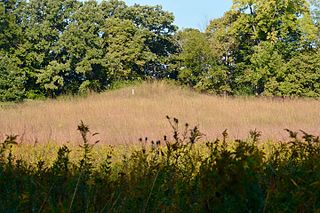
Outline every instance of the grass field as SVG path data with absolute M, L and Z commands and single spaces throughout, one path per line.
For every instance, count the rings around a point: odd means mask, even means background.
M 299 139 L 294 132 L 290 132 L 291 137 L 283 143 L 275 143 L 271 144 L 259 143 L 259 135 L 256 131 L 250 133 L 251 137 L 244 140 L 229 141 L 225 135 L 219 139 L 197 144 L 199 133 L 196 128 L 190 130 L 186 136 L 174 134 L 174 140 L 170 141 L 164 139 L 160 142 L 146 144 L 130 150 L 123 146 L 94 146 L 87 141 L 88 127 L 82 123 L 78 127 L 83 139 L 82 146 L 75 148 L 68 145 L 58 146 L 54 144 L 39 145 L 35 146 L 17 145 L 16 137 L 7 137 L 5 141 L 0 144 L 0 212 L 127 212 L 179 212 L 183 213 L 208 212 L 320 212 L 320 161 L 320 137 L 302 133 Z M 175 118 L 169 120 L 176 131 L 178 122 Z
M 0 212 L 133 212 L 214 212 L 319 212 L 320 208 L 320 140 L 319 136 L 320 116 L 319 101 L 309 99 L 283 100 L 260 98 L 227 98 L 205 95 L 162 82 L 146 83 L 100 94 L 93 94 L 86 97 L 62 98 L 58 100 L 32 101 L 21 104 L 3 104 L 0 109 Z M 161 141 L 132 145 L 128 148 L 125 144 L 137 144 L 138 138 L 147 136 L 151 140 L 163 138 Z M 256 128 L 263 132 L 262 140 L 271 139 L 270 143 L 260 143 L 259 132 L 250 132 L 251 138 L 246 138 L 250 130 Z M 205 135 L 206 143 L 197 143 L 200 134 L 193 126 L 198 124 Z M 302 129 L 315 135 L 290 133 L 290 138 L 284 128 L 295 130 Z M 231 140 L 225 134 L 221 135 L 224 129 L 229 129 Z M 184 136 L 184 122 L 189 122 L 190 125 Z M 20 134 L 18 138 L 5 136 L 7 134 Z M 93 145 L 96 139 L 101 139 L 101 144 Z M 169 135 L 169 140 L 164 139 L 163 135 Z M 178 135 L 176 125 L 181 127 Z M 101 133 L 91 138 L 94 132 Z M 284 143 L 274 143 L 280 139 Z M 88 124 L 92 132 L 88 132 Z
M 140 137 L 148 137 L 152 139 L 159 139 L 166 135 L 171 135 L 171 128 L 166 119 L 166 115 L 179 118 L 182 123 L 187 122 L 191 125 L 198 125 L 202 133 L 206 134 L 205 138 L 213 139 L 221 135 L 222 130 L 228 129 L 231 138 L 245 138 L 248 134 L 249 130 L 256 129 L 262 132 L 262 139 L 281 140 L 287 138 L 287 133 L 282 129 L 287 128 L 294 130 L 302 129 L 313 134 L 319 134 L 320 128 L 320 101 L 307 99 L 286 100 L 248 97 L 236 98 L 225 98 L 201 94 L 163 82 L 146 83 L 100 94 L 94 94 L 87 97 L 63 98 L 59 100 L 34 101 L 13 105 L 3 105 L 0 109 L 0 139 L 4 138 L 6 134 L 18 134 L 20 141 L 31 144 L 36 141 L 40 143 L 56 142 L 60 144 L 69 141 L 73 142 L 81 140 L 76 128 L 81 119 L 94 131 L 100 133 L 96 138 L 101 140 L 101 144 L 129 144 L 136 143 Z M 134 88 L 134 95 L 131 94 Z

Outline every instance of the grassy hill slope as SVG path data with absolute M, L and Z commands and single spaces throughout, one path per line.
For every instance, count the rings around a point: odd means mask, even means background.
M 0 139 L 4 138 L 5 134 L 20 134 L 20 140 L 32 143 L 36 141 L 42 143 L 51 142 L 64 143 L 68 141 L 80 141 L 79 135 L 75 128 L 81 119 L 93 130 L 99 133 L 101 143 L 113 144 L 136 143 L 140 137 L 148 137 L 152 139 L 159 139 L 166 135 L 171 135 L 171 129 L 166 119 L 166 115 L 179 118 L 182 126 L 186 121 L 191 125 L 198 125 L 207 138 L 211 139 L 219 136 L 224 129 L 228 129 L 232 138 L 242 138 L 247 137 L 249 130 L 256 129 L 263 132 L 262 138 L 275 140 L 287 138 L 287 133 L 282 129 L 287 128 L 294 130 L 302 129 L 315 134 L 319 133 L 320 121 L 320 101 L 303 99 L 291 100 L 280 100 L 257 98 L 228 98 L 212 96 L 201 94 L 163 82 L 145 83 L 100 94 L 94 94 L 87 97 L 66 98 L 58 100 L 34 101 L 7 107 L 0 108 Z

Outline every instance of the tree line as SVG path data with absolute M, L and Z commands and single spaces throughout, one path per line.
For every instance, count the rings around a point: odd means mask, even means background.
M 225 13 L 223 17 L 211 20 L 204 33 L 194 28 L 179 30 L 174 24 L 174 13 L 165 11 L 159 6 L 126 5 L 123 1 L 115 0 L 102 1 L 54 0 L 0 0 L 0 101 L 14 101 L 45 97 L 54 97 L 64 94 L 78 94 L 90 91 L 101 92 L 111 87 L 116 82 L 150 79 L 172 79 L 201 91 L 217 94 L 230 95 L 297 96 L 320 97 L 320 57 L 319 53 L 320 31 L 320 2 L 316 0 L 233 0 L 232 8 Z

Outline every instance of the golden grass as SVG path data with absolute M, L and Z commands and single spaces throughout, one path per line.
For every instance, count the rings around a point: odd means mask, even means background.
M 101 94 L 95 94 L 85 98 L 81 97 L 58 100 L 32 101 L 17 105 L 0 108 L 0 139 L 4 138 L 6 134 L 20 134 L 20 140 L 31 144 L 37 141 L 43 144 L 51 142 L 64 143 L 68 141 L 74 142 L 81 141 L 80 136 L 76 129 L 81 119 L 88 124 L 91 130 L 100 133 L 95 139 L 101 139 L 101 144 L 131 144 L 137 142 L 140 137 L 147 137 L 152 140 L 160 139 L 165 135 L 171 135 L 171 129 L 165 117 L 167 115 L 179 118 L 182 126 L 185 121 L 192 125 L 199 125 L 201 131 L 206 134 L 206 138 L 211 139 L 218 138 L 224 129 L 228 129 L 231 137 L 236 138 L 245 138 L 249 131 L 256 128 L 263 133 L 263 139 L 281 140 L 287 138 L 287 133 L 282 129 L 287 128 L 294 130 L 302 129 L 313 134 L 319 134 L 320 126 L 320 101 L 307 99 L 285 100 L 278 100 L 258 98 L 224 98 L 200 94 L 162 82 L 147 83 Z M 130 94 L 134 87 L 135 95 Z

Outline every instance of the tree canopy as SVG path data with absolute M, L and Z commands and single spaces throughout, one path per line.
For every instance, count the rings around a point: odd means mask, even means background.
M 320 97 L 320 65 L 319 61 L 320 23 L 320 4 L 318 0 L 233 0 L 233 6 L 222 17 L 211 20 L 204 33 L 195 29 L 178 30 L 174 23 L 174 13 L 164 11 L 161 6 L 126 5 L 123 1 L 117 0 L 100 1 L 56 0 L 0 0 L 0 101 L 15 101 L 29 98 L 48 97 L 55 97 L 62 94 L 75 94 L 91 91 L 99 92 L 109 88 L 116 82 L 148 79 L 153 78 L 160 79 L 167 78 L 172 79 L 201 91 L 217 94 L 242 95 L 295 96 Z

